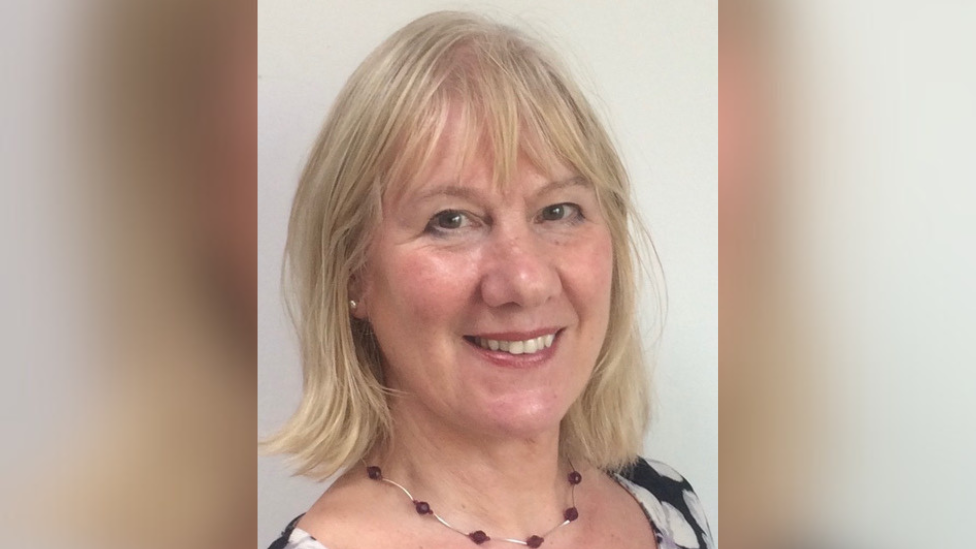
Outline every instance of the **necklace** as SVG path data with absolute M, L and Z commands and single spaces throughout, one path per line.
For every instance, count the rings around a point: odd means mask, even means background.
M 428 502 L 417 500 L 405 487 L 394 481 L 383 476 L 381 469 L 377 466 L 367 466 L 367 474 L 370 479 L 380 482 L 384 482 L 400 489 L 412 502 L 418 514 L 423 515 L 430 515 L 447 528 L 468 538 L 476 544 L 480 545 L 492 539 L 482 529 L 467 533 L 453 526 L 432 510 Z M 564 520 L 542 535 L 533 535 L 524 540 L 509 538 L 497 538 L 497 540 L 527 546 L 534 549 L 540 547 L 547 537 L 558 529 L 578 519 L 579 514 L 575 504 L 575 488 L 582 480 L 582 475 L 570 464 L 573 470 L 568 474 L 567 478 L 572 488 L 572 506 L 564 511 Z

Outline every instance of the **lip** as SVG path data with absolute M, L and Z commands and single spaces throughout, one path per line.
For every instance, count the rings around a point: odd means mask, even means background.
M 515 341 L 521 341 L 541 336 L 555 333 L 555 338 L 551 346 L 531 354 L 514 355 L 503 351 L 494 351 L 481 347 L 466 337 L 462 338 L 469 348 L 481 358 L 495 366 L 516 369 L 538 368 L 550 362 L 560 344 L 563 330 L 559 328 L 547 328 L 528 332 L 512 332 L 485 334 L 480 334 L 476 337 L 482 338 Z
M 563 328 L 555 327 L 545 327 L 529 331 L 517 332 L 502 332 L 488 333 L 468 334 L 473 337 L 479 337 L 483 339 L 488 339 L 506 341 L 522 341 L 560 332 Z

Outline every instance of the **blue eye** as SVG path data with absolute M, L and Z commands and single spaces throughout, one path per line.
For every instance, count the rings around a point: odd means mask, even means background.
M 539 218 L 543 221 L 561 221 L 565 220 L 572 221 L 582 221 L 582 213 L 578 205 L 569 203 L 561 203 L 545 207 L 540 213 Z

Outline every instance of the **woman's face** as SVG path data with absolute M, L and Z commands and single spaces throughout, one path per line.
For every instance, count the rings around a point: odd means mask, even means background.
M 547 175 L 520 160 L 514 180 L 502 188 L 492 185 L 489 159 L 477 158 L 458 173 L 457 121 L 450 121 L 426 174 L 383 205 L 383 220 L 377 228 L 361 283 L 352 290 L 361 303 L 353 314 L 370 322 L 382 350 L 387 384 L 406 393 L 393 402 L 394 414 L 476 436 L 530 438 L 557 428 L 561 419 L 588 382 L 608 327 L 613 257 L 610 234 L 591 187 L 566 168 Z

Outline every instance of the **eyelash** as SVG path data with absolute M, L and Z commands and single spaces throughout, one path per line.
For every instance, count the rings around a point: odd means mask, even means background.
M 460 210 L 447 209 L 439 212 L 432 216 L 425 228 L 425 233 L 433 234 L 437 236 L 445 236 L 454 231 L 464 228 L 464 220 L 469 224 L 475 222 L 471 219 L 475 216 Z M 554 204 L 544 207 L 536 219 L 541 223 L 550 222 L 565 222 L 572 226 L 582 223 L 585 219 L 580 206 L 576 204 L 567 202 Z M 572 211 L 566 214 L 563 218 L 550 220 L 540 219 L 545 211 L 553 209 L 559 207 L 568 208 Z M 462 216 L 462 225 L 454 228 L 444 228 L 437 225 L 438 220 L 454 216 Z
M 573 203 L 559 203 L 544 207 L 542 212 L 558 207 L 569 208 L 574 210 L 561 219 L 553 220 L 549 220 L 555 222 L 564 221 L 572 225 L 577 225 L 585 220 L 580 206 Z
M 464 226 L 451 229 L 440 227 L 436 225 L 439 218 L 451 216 L 462 216 L 470 225 L 472 216 L 468 213 L 463 211 L 450 209 L 438 212 L 431 218 L 425 228 L 425 232 L 434 234 L 438 236 L 447 236 L 447 234 L 463 227 Z

